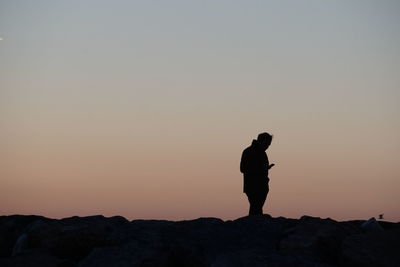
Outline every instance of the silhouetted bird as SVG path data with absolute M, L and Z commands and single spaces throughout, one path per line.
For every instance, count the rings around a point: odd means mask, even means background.
M 384 219 L 383 215 L 385 214 L 379 214 L 379 219 Z
M 260 133 L 257 138 L 257 140 L 253 140 L 252 144 L 243 151 L 240 164 L 240 170 L 244 176 L 244 184 L 243 191 L 247 196 L 250 204 L 249 215 L 259 215 L 264 213 L 262 209 L 269 191 L 269 181 L 268 172 L 270 168 L 274 166 L 274 164 L 270 164 L 266 152 L 272 141 L 272 135 L 265 133 Z

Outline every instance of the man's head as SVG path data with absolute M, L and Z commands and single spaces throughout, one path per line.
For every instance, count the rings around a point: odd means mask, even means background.
M 258 145 L 259 144 L 262 148 L 263 150 L 267 150 L 270 145 L 272 141 L 273 136 L 268 133 L 264 132 L 265 133 L 260 133 L 257 138 Z

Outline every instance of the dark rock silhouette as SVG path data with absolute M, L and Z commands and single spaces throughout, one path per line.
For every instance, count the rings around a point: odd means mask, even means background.
M 130 222 L 121 216 L 107 218 L 102 216 L 74 217 L 58 220 L 35 216 L 12 215 L 14 216 L 0 216 L 0 266 L 78 266 L 83 267 L 100 266 L 400 266 L 400 223 L 378 222 L 383 231 L 362 227 L 363 221 L 338 222 L 333 220 L 304 216 L 300 219 L 274 218 L 268 215 L 243 217 L 233 221 L 225 221 L 215 218 L 204 218 L 178 222 L 159 220 L 134 220 Z
M 270 165 L 266 152 L 272 141 L 272 135 L 265 133 L 260 133 L 257 138 L 257 140 L 253 140 L 250 146 L 245 149 L 242 154 L 240 164 L 240 170 L 243 174 L 244 180 L 243 192 L 247 195 L 250 206 L 249 211 L 249 215 L 263 215 L 263 209 L 262 209 L 269 191 L 269 176 L 268 178 L 269 169 L 273 167 L 274 163 Z

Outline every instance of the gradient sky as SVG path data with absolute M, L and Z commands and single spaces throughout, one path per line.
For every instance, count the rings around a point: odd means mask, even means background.
M 191 219 L 206 216 L 233 219 L 247 214 L 248 202 L 242 191 L 242 176 L 239 170 L 241 152 L 259 132 L 267 131 L 275 136 L 268 153 L 271 162 L 277 164 L 270 172 L 270 190 L 264 212 L 272 215 L 296 218 L 305 215 L 334 218 L 338 220 L 365 219 L 384 213 L 386 220 L 400 221 L 400 1 L 210 1 L 105 1 L 91 0 L 69 1 L 0 1 L 0 192 L 0 214 L 38 214 L 55 218 L 77 215 L 121 215 L 131 219 Z

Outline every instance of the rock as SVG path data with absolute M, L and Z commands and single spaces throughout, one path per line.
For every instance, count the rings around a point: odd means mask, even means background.
M 247 249 L 220 255 L 218 257 L 210 266 L 213 267 L 245 267 L 249 266 L 254 267 L 263 267 L 267 266 L 276 267 L 283 267 L 281 266 L 294 267 L 325 266 L 327 267 L 331 265 L 317 264 L 313 261 L 309 261 L 292 255 L 286 255 L 278 252 L 274 252 L 256 249 Z
M 210 259 L 214 257 L 220 243 L 220 238 L 223 234 L 223 227 L 224 223 L 222 220 L 214 218 L 201 218 L 199 219 L 169 223 L 163 222 L 157 222 L 157 227 L 153 230 L 151 235 L 148 231 L 146 227 L 144 231 L 136 228 L 136 232 L 143 233 L 140 235 L 136 234 L 136 240 L 142 240 L 147 239 L 146 244 L 150 243 L 149 240 L 153 240 L 153 242 L 161 245 L 158 247 L 163 247 L 164 251 L 168 251 L 168 262 L 173 262 L 172 266 L 202 266 L 210 261 Z M 153 220 L 150 224 L 154 224 Z
M 363 233 L 349 236 L 345 239 L 342 245 L 340 255 L 340 263 L 344 266 L 389 266 L 400 266 L 400 228 L 387 230 L 384 231 Z
M 93 247 L 104 245 L 112 242 L 108 238 L 114 230 L 125 224 L 130 224 L 124 217 L 116 217 L 106 218 L 102 216 L 90 216 L 88 217 L 73 217 L 60 220 L 52 220 L 41 217 L 36 217 L 29 221 L 27 225 L 24 225 L 13 238 L 13 242 L 9 243 L 14 256 L 28 251 L 38 249 L 61 259 L 69 259 L 78 261 L 87 255 Z
M 232 266 L 395 266 L 399 261 L 398 251 L 399 247 L 400 223 L 379 222 L 383 231 L 368 231 L 361 227 L 362 221 L 339 222 L 329 219 L 323 219 L 305 216 L 300 219 L 274 218 L 268 215 L 248 216 L 227 222 L 217 218 L 202 218 L 177 222 L 162 220 L 134 220 L 130 222 L 119 216 L 108 218 L 101 216 L 73 217 L 57 220 L 36 216 L 0 216 L 0 266 L 56 266 L 60 267 L 121 266 L 186 266 L 195 267 L 212 266 L 217 267 Z
M 366 231 L 373 232 L 380 232 L 384 230 L 376 220 L 373 216 L 372 218 L 371 218 L 363 223 L 362 223 L 361 227 Z
M 400 223 L 389 222 L 383 221 L 379 221 L 379 225 L 385 230 L 395 229 L 399 229 L 400 227 Z
M 14 246 L 12 254 L 13 257 L 24 252 L 27 249 L 28 245 L 28 236 L 26 233 L 22 233 L 24 234 L 20 235 L 16 242 L 16 243 Z
M 285 237 L 279 242 L 279 250 L 291 255 L 296 255 L 305 259 L 313 259 L 320 263 L 333 264 L 337 264 L 340 247 L 342 242 L 346 236 L 359 233 L 361 229 L 358 229 L 352 225 L 347 223 L 339 223 L 330 219 L 323 219 L 305 216 L 303 216 L 295 227 L 288 229 Z
M 26 253 L 20 254 L 18 256 L 10 258 L 0 258 L 0 266 L 5 267 L 39 267 L 37 266 L 44 267 L 73 267 L 77 264 L 69 260 L 60 259 L 49 254 L 41 251 L 31 251 Z
M 149 243 L 144 244 L 135 240 L 129 243 L 119 246 L 96 248 L 84 259 L 79 263 L 78 267 L 101 267 L 116 266 L 120 267 L 151 266 L 157 267 L 158 266 L 177 266 L 169 257 L 168 249 L 158 242 L 153 244 Z
M 36 220 L 41 219 L 45 220 L 46 218 L 39 216 L 10 215 L 12 216 L 0 216 L 0 257 L 11 257 L 15 244 L 17 240 L 24 231 L 27 226 L 32 222 Z
M 66 258 L 78 261 L 88 255 L 91 250 L 95 247 L 108 245 L 112 243 L 111 238 L 112 233 L 118 228 L 130 222 L 122 217 L 116 217 L 106 218 L 102 216 L 91 216 L 89 217 L 74 217 L 60 220 L 59 224 L 54 230 L 56 234 L 50 236 L 47 234 L 43 235 L 46 237 L 41 241 L 42 246 L 49 250 L 54 255 L 60 258 Z

